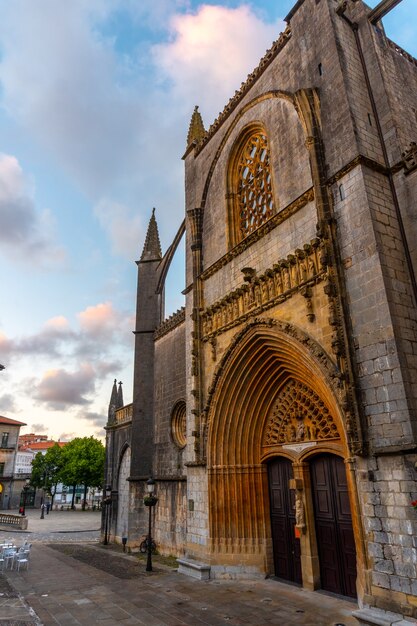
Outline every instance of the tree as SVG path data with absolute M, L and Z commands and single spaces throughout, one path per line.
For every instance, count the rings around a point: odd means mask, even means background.
M 83 485 L 84 489 L 83 502 L 83 508 L 84 510 L 87 494 L 88 487 L 99 487 L 103 484 L 105 456 L 105 449 L 102 443 L 93 437 L 85 437 L 83 438 L 76 438 L 67 444 L 63 449 L 63 467 L 60 475 L 63 483 L 74 487 L 73 491 L 72 508 L 74 507 L 75 489 L 77 485 Z
M 31 482 L 32 486 L 43 489 L 51 493 L 52 503 L 51 501 L 52 507 L 56 491 L 57 486 L 61 479 L 60 475 L 63 464 L 63 456 L 62 454 L 63 448 L 62 448 L 57 444 L 48 449 L 45 455 L 39 452 L 32 461 L 32 467 Z

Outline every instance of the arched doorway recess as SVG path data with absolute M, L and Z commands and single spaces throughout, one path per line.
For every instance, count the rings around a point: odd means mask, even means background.
M 316 589 L 320 584 L 314 525 L 314 513 L 309 482 L 309 465 L 302 460 L 307 453 L 333 452 L 347 458 L 349 454 L 341 410 L 338 402 L 337 373 L 333 363 L 313 340 L 291 324 L 257 318 L 240 332 L 219 365 L 209 396 L 207 411 L 207 460 L 209 503 L 209 543 L 212 568 L 230 566 L 241 568 L 242 573 L 257 571 L 275 574 L 268 471 L 268 462 L 280 455 L 292 460 L 294 473 L 291 486 L 298 504 L 298 529 L 300 537 L 303 586 Z
M 130 474 L 131 455 L 131 451 L 130 447 L 126 447 L 123 454 L 119 467 L 118 484 L 118 504 L 117 513 L 116 536 L 120 538 L 127 536 L 128 528 L 128 516 L 129 494 L 129 481 L 127 480 Z

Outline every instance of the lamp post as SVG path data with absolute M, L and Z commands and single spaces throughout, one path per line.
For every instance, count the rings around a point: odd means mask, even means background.
M 109 519 L 111 500 L 111 485 L 107 485 L 105 488 L 105 498 L 103 499 L 104 511 L 104 539 L 103 544 L 108 546 L 109 540 Z
M 147 494 L 144 499 L 144 504 L 149 507 L 149 524 L 147 542 L 147 560 L 146 571 L 152 571 L 152 535 L 151 537 L 152 529 L 152 508 L 157 504 L 158 498 L 154 496 L 155 486 L 155 481 L 150 477 L 146 484 Z
M 22 495 L 23 493 L 21 512 L 22 516 L 25 516 L 25 510 L 27 499 L 27 495 L 30 489 L 30 484 L 29 486 L 30 480 L 26 478 L 25 484 L 22 490 Z

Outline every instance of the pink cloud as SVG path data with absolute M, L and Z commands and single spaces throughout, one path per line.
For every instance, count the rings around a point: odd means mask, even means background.
M 46 403 L 50 408 L 57 409 L 61 409 L 75 405 L 84 405 L 89 403 L 85 396 L 94 391 L 95 373 L 93 367 L 89 364 L 82 364 L 79 370 L 74 372 L 69 372 L 63 369 L 53 369 L 46 371 L 36 389 L 34 397 L 39 400 Z
M 77 315 L 82 331 L 94 336 L 98 336 L 115 330 L 119 323 L 120 319 L 119 314 L 115 311 L 111 302 L 97 304 L 97 305 L 88 307 Z
M 257 17 L 248 6 L 242 6 L 235 9 L 212 5 L 202 5 L 195 14 L 176 15 L 171 21 L 171 42 L 154 46 L 154 58 L 165 76 L 172 80 L 177 97 L 186 99 L 189 108 L 194 104 L 200 104 L 203 110 L 215 115 L 222 104 L 227 101 L 234 91 L 258 63 L 261 57 L 283 29 L 284 25 L 282 21 L 274 25 L 267 24 Z

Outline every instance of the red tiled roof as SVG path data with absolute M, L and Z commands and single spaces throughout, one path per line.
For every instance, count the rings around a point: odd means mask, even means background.
M 13 425 L 18 426 L 24 426 L 28 424 L 2 416 L 0 416 L 0 423 Z
M 56 444 L 61 447 L 65 446 L 67 442 L 44 441 L 43 441 L 41 442 L 34 442 L 21 447 L 21 449 L 42 450 L 48 449 L 52 447 Z

